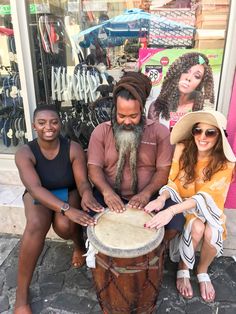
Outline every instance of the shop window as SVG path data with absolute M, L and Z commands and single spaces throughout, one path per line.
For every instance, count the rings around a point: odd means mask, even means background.
M 140 70 L 151 78 L 153 84 L 153 88 L 146 108 L 158 97 L 165 76 L 171 64 L 182 55 L 186 53 L 201 52 L 207 59 L 199 57 L 199 64 L 205 64 L 209 62 L 213 75 L 213 84 L 204 85 L 206 96 L 202 96 L 200 89 L 203 83 L 194 91 L 196 98 L 204 97 L 204 106 L 214 107 L 216 103 L 230 6 L 230 0 L 175 0 L 170 1 L 150 0 L 128 1 L 118 0 L 69 0 L 65 1 L 47 0 L 31 0 L 26 2 L 32 7 L 29 11 L 29 23 L 34 69 L 34 76 L 37 104 L 56 104 L 61 113 L 64 134 L 80 142 L 86 149 L 91 132 L 98 123 L 109 119 L 112 102 L 112 89 L 114 84 L 120 77 L 123 71 L 136 71 Z M 200 109 L 203 99 L 198 104 Z M 213 95 L 208 89 L 213 89 Z
M 0 153 L 14 153 L 19 146 L 27 142 L 26 133 L 26 127 L 23 106 L 23 101 L 21 95 L 21 87 L 18 66 L 17 54 L 15 42 L 14 31 L 12 24 L 10 1 L 0 1 Z

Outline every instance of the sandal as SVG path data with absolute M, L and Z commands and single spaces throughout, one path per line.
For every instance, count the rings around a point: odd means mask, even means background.
M 190 281 L 190 274 L 189 270 L 178 270 L 177 273 L 177 277 L 176 286 L 178 291 L 181 295 L 183 297 L 186 299 L 191 299 L 193 296 L 193 292 L 192 287 Z M 182 279 L 184 280 L 181 280 Z
M 204 301 L 207 302 L 214 302 L 215 298 L 215 291 L 210 279 L 209 275 L 206 273 L 199 273 L 201 274 L 197 274 L 197 278 L 199 283 L 200 291 L 201 296 Z
M 74 268 L 78 268 L 82 267 L 85 263 L 86 261 L 86 257 L 82 255 L 86 253 L 85 252 L 80 250 L 81 249 L 74 249 L 72 256 L 72 265 Z

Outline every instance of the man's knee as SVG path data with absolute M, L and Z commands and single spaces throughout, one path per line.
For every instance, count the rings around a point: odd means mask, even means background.
M 169 230 L 177 231 L 176 232 L 176 234 L 182 232 L 185 222 L 185 218 L 183 214 L 181 213 L 176 215 L 175 215 L 171 220 L 166 226 L 166 231 Z M 166 200 L 164 208 L 161 210 L 164 210 L 171 206 L 175 205 L 176 203 L 169 198 L 169 199 Z M 171 233 L 170 231 L 169 233 Z
M 165 232 L 164 237 L 164 241 L 167 241 L 168 242 L 174 238 L 175 238 L 176 235 L 180 233 L 178 230 L 172 229 L 166 229 Z

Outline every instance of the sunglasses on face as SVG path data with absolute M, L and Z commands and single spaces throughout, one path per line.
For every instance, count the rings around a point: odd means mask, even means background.
M 217 129 L 208 129 L 204 130 L 199 127 L 193 127 L 192 131 L 192 135 L 194 136 L 198 136 L 202 134 L 203 133 L 204 133 L 206 137 L 211 138 L 212 138 L 216 137 L 219 133 Z

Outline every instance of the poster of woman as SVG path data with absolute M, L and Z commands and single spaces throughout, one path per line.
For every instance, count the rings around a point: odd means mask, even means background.
M 162 123 L 171 128 L 178 121 L 181 116 L 190 111 L 195 111 L 205 109 L 214 109 L 216 105 L 215 100 L 217 95 L 222 61 L 222 49 L 207 50 L 191 49 L 141 49 L 139 56 L 139 64 L 141 71 L 151 78 L 153 87 L 151 94 L 148 100 L 147 109 L 149 106 L 148 117 L 152 119 L 158 120 Z

